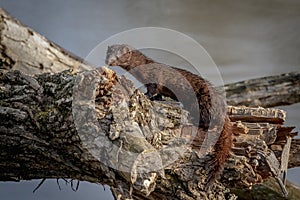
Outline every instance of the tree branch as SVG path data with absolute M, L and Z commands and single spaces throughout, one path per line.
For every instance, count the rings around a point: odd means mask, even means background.
M 20 70 L 27 74 L 38 74 L 47 72 L 51 72 L 55 73 L 70 69 L 77 71 L 91 69 L 91 67 L 83 63 L 82 59 L 70 53 L 29 28 L 24 26 L 17 20 L 12 17 L 2 9 L 0 7 L 0 52 L 1 50 L 0 58 L 1 68 L 3 69 Z
M 93 68 L 83 63 L 83 59 L 82 59 L 68 52 L 59 46 L 48 40 L 33 30 L 23 25 L 0 8 L 0 48 L 1 52 L 0 59 L 2 64 L 0 68 L 15 70 L 19 70 L 27 74 L 38 74 L 48 72 L 55 73 L 70 69 L 76 71 L 89 70 Z M 299 72 L 295 72 L 285 74 L 248 80 L 225 85 L 225 90 L 227 94 L 227 101 L 228 105 L 238 106 L 239 105 L 251 106 L 272 107 L 282 105 L 288 105 L 300 102 L 300 76 Z
M 281 75 L 265 77 L 243 81 L 235 83 L 225 85 L 225 89 L 227 98 L 227 104 L 232 105 L 239 106 L 237 105 L 251 106 L 272 107 L 284 105 L 289 105 L 300 102 L 300 72 L 290 72 L 292 73 L 281 74 Z
M 16 181 L 43 178 L 69 178 L 111 185 L 117 196 L 121 194 L 124 198 L 130 196 L 130 189 L 128 185 L 132 185 L 134 195 L 146 197 L 156 188 L 165 191 L 155 192 L 152 195 L 171 198 L 169 191 L 176 191 L 188 196 L 188 189 L 184 182 L 178 180 L 178 174 L 184 178 L 192 178 L 190 174 L 180 174 L 186 170 L 195 171 L 191 162 L 200 162 L 197 158 L 187 159 L 193 155 L 191 149 L 186 141 L 179 137 L 181 129 L 181 123 L 187 120 L 187 113 L 175 106 L 149 101 L 145 96 L 134 89 L 132 84 L 123 78 L 117 78 L 116 74 L 107 68 L 80 74 L 76 76 L 66 72 L 52 75 L 46 74 L 31 77 L 16 71 L 12 72 L 1 71 L 0 82 L 0 116 L 1 156 L 0 167 L 1 171 L 0 180 L 5 181 L 11 180 Z M 215 195 L 216 191 L 225 191 L 225 187 L 220 187 L 209 195 Z M 206 193 L 200 194 L 198 191 L 197 196 L 205 197 Z M 163 169 L 169 165 L 169 173 Z M 158 178 L 161 183 L 159 188 L 157 182 Z M 198 179 L 203 181 L 203 177 L 199 175 Z M 119 193 L 120 186 L 124 187 Z M 174 175 L 174 169 L 178 170 Z M 180 190 L 176 187 L 184 187 Z
M 210 192 L 202 192 L 209 166 L 208 161 L 212 155 L 203 156 L 195 146 L 205 133 L 188 123 L 188 114 L 175 102 L 151 102 L 123 77 L 118 77 L 107 68 L 76 74 L 79 70 L 92 68 L 85 64 L 81 64 L 82 60 L 77 58 L 33 31 L 23 26 L 0 9 L 0 33 L 1 65 L 0 80 L 0 171 L 0 181 L 14 181 L 44 178 L 69 178 L 110 185 L 115 198 L 156 199 L 182 199 L 215 198 L 225 199 L 225 196 L 234 197 L 225 187 L 248 188 L 270 177 L 277 177 L 286 168 L 289 151 L 289 143 L 294 135 L 291 128 L 283 126 L 285 112 L 275 109 L 236 107 L 230 107 L 228 111 L 233 122 L 235 137 L 233 153 L 227 164 L 220 183 L 216 183 Z M 242 90 L 238 87 L 227 87 L 228 99 L 233 99 L 236 105 L 243 101 L 233 93 L 238 92 L 246 94 L 246 90 Z M 299 166 L 297 159 L 299 143 L 293 139 L 290 167 Z M 73 69 L 73 73 L 68 71 L 55 74 L 41 74 L 32 77 L 16 71 L 5 70 L 19 69 L 28 74 L 36 74 L 44 72 L 57 72 L 67 69 Z M 292 90 L 293 95 L 291 103 L 299 101 L 299 90 Z M 278 101 L 268 97 L 270 105 L 278 105 Z M 288 78 L 289 83 L 299 86 L 297 80 L 292 81 Z M 251 88 L 252 81 L 243 83 Z M 278 87 L 285 83 L 275 81 Z M 262 104 L 260 95 L 256 104 Z M 268 86 L 268 90 L 258 89 L 262 91 L 273 90 Z M 252 93 L 251 98 L 258 97 Z M 298 76 L 296 72 L 293 76 Z
M 0 166 L 1 170 L 0 181 L 45 178 L 69 178 L 111 185 L 115 194 L 124 197 L 130 197 L 131 185 L 135 198 L 143 198 L 147 195 L 149 199 L 162 198 L 196 198 L 204 198 L 215 194 L 224 199 L 225 186 L 220 183 L 216 184 L 211 192 L 205 193 L 203 191 L 210 155 L 204 157 L 196 146 L 192 143 L 206 133 L 188 124 L 188 113 L 180 108 L 176 102 L 152 102 L 134 88 L 132 83 L 123 78 L 117 77 L 114 72 L 106 68 L 83 73 L 77 75 L 66 72 L 51 75 L 44 74 L 31 77 L 16 71 L 10 72 L 2 71 L 0 78 L 0 115 L 1 157 Z M 282 169 L 280 162 L 284 146 L 291 132 L 281 126 L 285 117 L 284 111 L 273 109 L 238 107 L 230 107 L 228 111 L 235 127 L 234 132 L 236 136 L 234 144 L 233 155 L 229 160 L 223 175 L 222 183 L 232 187 L 247 188 L 264 180 L 271 176 L 278 176 Z M 273 156 L 271 165 L 268 161 L 270 151 Z M 279 147 L 272 150 L 274 144 Z

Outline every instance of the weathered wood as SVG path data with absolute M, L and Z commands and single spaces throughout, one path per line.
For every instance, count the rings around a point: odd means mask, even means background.
M 79 58 L 65 50 L 29 28 L 23 25 L 17 20 L 8 15 L 4 10 L 0 8 L 0 47 L 1 53 L 0 58 L 2 63 L 1 68 L 15 70 L 19 70 L 27 74 L 38 74 L 48 72 L 56 73 L 65 70 L 73 70 L 77 71 L 84 70 L 89 70 L 93 68 L 83 63 L 83 59 Z M 225 87 L 228 105 L 236 106 L 240 105 L 249 106 L 253 106 L 272 107 L 282 105 L 288 105 L 300 102 L 300 76 L 299 72 L 294 72 L 280 75 L 247 80 L 236 83 L 227 84 Z
M 279 75 L 247 80 L 235 83 L 225 85 L 225 89 L 227 98 L 228 105 L 238 106 L 240 105 L 247 106 L 252 107 L 250 106 L 273 107 L 283 105 L 289 105 L 300 102 L 300 72 L 293 72 Z
M 235 169 L 235 174 L 227 175 L 228 178 L 233 177 L 240 173 L 239 178 L 245 176 L 245 168 L 241 172 L 241 167 L 237 163 L 237 161 L 242 159 L 246 164 L 249 173 L 246 178 L 254 177 L 250 182 L 246 183 L 246 180 L 236 181 L 235 184 L 240 184 L 237 186 L 241 187 L 242 186 L 240 182 L 243 182 L 243 187 L 250 187 L 254 184 L 259 182 L 269 177 L 266 172 L 270 171 L 270 167 L 275 170 L 277 175 L 286 170 L 287 167 L 286 162 L 281 162 L 283 158 L 288 160 L 289 153 L 289 149 L 285 145 L 292 136 L 291 136 L 290 132 L 283 131 L 281 125 L 277 124 L 270 124 L 266 122 L 256 123 L 252 123 L 239 121 L 233 122 L 233 125 L 235 134 L 233 152 L 237 157 L 233 157 L 233 160 L 229 161 L 230 168 Z M 270 155 L 275 157 L 272 158 L 273 165 L 272 163 L 266 164 L 265 161 Z M 262 114 L 261 118 L 265 117 Z M 283 112 L 282 110 L 277 112 Z
M 262 108 L 255 109 L 243 107 L 239 108 L 230 107 L 231 117 L 235 124 L 236 139 L 232 157 L 228 162 L 222 178 L 222 183 L 217 183 L 210 192 L 202 192 L 208 161 L 198 158 L 197 153 L 190 144 L 193 137 L 178 137 L 194 129 L 188 125 L 186 112 L 174 103 L 151 102 L 133 88 L 131 84 L 123 78 L 118 78 L 110 71 L 106 69 L 81 75 L 77 78 L 70 71 L 53 75 L 45 74 L 33 77 L 17 72 L 1 71 L 0 100 L 0 155 L 0 180 L 25 180 L 44 178 L 68 178 L 106 184 L 110 185 L 115 197 L 129 198 L 133 187 L 133 197 L 137 199 L 166 199 L 225 198 L 228 194 L 225 187 L 248 188 L 285 169 L 280 161 L 288 138 L 293 136 L 290 128 L 281 127 L 285 118 L 284 112 L 274 109 L 267 110 Z M 0 9 L 0 31 L 1 69 L 19 69 L 28 74 L 35 74 L 45 72 L 57 72 L 67 69 L 79 70 L 92 68 L 84 64 L 77 58 L 33 31 L 23 26 Z M 286 83 L 267 80 L 274 84 L 278 95 L 286 93 L 278 86 L 293 84 L 294 89 L 289 91 L 292 95 L 288 103 L 299 102 L 298 79 L 294 81 L 284 75 Z M 253 81 L 238 84 L 237 90 L 227 87 L 228 97 L 238 104 L 243 100 L 233 93 L 243 93 L 242 87 L 251 88 Z M 289 167 L 299 166 L 299 144 L 297 140 L 293 140 Z M 272 98 L 266 98 L 269 106 L 278 105 L 278 101 L 287 104 L 278 96 L 279 101 Z M 171 158 L 176 160 L 160 170 L 148 171 L 154 166 L 164 166 Z M 136 156 L 130 160 L 127 150 L 133 150 Z M 258 98 L 253 92 L 247 98 L 263 99 L 263 95 Z M 82 138 L 78 133 L 88 131 L 87 137 Z M 259 90 L 266 95 L 271 88 L 265 91 L 263 87 Z M 255 105 L 263 105 L 264 101 L 255 101 Z M 165 149 L 157 155 L 157 149 Z M 100 162 L 99 157 L 107 158 Z M 200 130 L 196 135 L 203 135 Z M 80 97 L 88 95 L 88 99 Z M 86 118 L 93 120 L 87 122 Z M 118 160 L 123 162 L 120 166 Z
M 189 137 L 181 137 L 184 129 L 188 125 L 187 112 L 182 110 L 178 104 L 173 104 L 149 101 L 145 96 L 133 88 L 132 84 L 125 79 L 118 77 L 111 71 L 106 68 L 99 70 L 81 74 L 77 77 L 73 74 L 66 72 L 52 75 L 47 74 L 31 77 L 19 72 L 12 72 L 2 71 L 0 77 L 0 127 L 1 169 L 0 180 L 15 180 L 46 178 L 69 178 L 111 185 L 114 195 L 120 195 L 124 198 L 130 196 L 131 186 L 136 199 L 143 199 L 147 194 L 149 199 L 161 198 L 171 199 L 207 198 L 217 194 L 222 200 L 226 188 L 221 184 L 216 184 L 211 192 L 206 193 L 202 190 L 206 175 L 208 154 L 204 159 L 196 156 L 199 152 L 191 146 Z M 275 170 L 280 170 L 280 165 L 266 164 L 266 158 L 271 150 L 270 146 L 277 140 L 274 130 L 277 134 L 281 125 L 270 124 L 266 122 L 256 123 L 235 121 L 235 137 L 233 155 L 228 162 L 222 180 L 225 185 L 240 188 L 248 188 L 274 175 L 270 174 L 270 167 Z M 283 113 L 279 117 L 285 116 L 283 111 L 268 109 L 263 112 L 253 112 L 262 119 L 270 119 L 270 113 Z M 249 108 L 243 107 L 238 108 L 230 107 L 229 111 L 235 110 L 235 113 L 246 113 Z M 280 160 L 280 153 L 275 159 Z M 290 133 L 285 130 L 285 135 Z
M 76 128 L 73 122 L 72 111 L 72 95 L 74 80 L 70 74 L 64 73 L 51 76 L 46 74 L 33 78 L 16 71 L 8 72 L 1 70 L 0 75 L 0 150 L 0 167 L 1 171 L 0 176 L 0 181 L 12 181 L 27 180 L 39 178 L 69 178 L 94 182 L 100 182 L 104 179 L 113 181 L 114 172 L 109 170 L 106 166 L 82 155 L 86 150 L 83 149 L 80 139 L 76 133 Z
M 300 165 L 300 139 L 293 139 L 292 142 L 290 151 L 289 162 L 289 168 L 295 167 L 299 167 Z
M 277 200 L 296 200 L 300 199 L 299 187 L 292 184 L 293 183 L 287 182 L 287 187 L 289 195 L 287 198 L 281 195 L 281 191 L 276 182 L 274 179 L 270 179 L 263 184 L 259 184 L 254 186 L 250 189 L 241 190 L 239 189 L 232 189 L 234 193 L 238 196 L 238 199 L 243 200 L 247 200 L 251 199 L 256 200 L 264 199 Z
M 149 199 L 154 199 L 158 197 L 165 199 L 178 199 L 177 194 L 185 198 L 205 198 L 216 195 L 223 200 L 226 190 L 223 185 L 217 184 L 210 193 L 201 192 L 205 177 L 205 164 L 194 155 L 190 146 L 183 138 L 178 137 L 181 132 L 182 123 L 187 123 L 187 113 L 179 107 L 150 101 L 123 78 L 118 78 L 112 70 L 104 69 L 76 75 L 66 72 L 52 75 L 47 74 L 31 77 L 16 71 L 10 72 L 1 70 L 0 79 L 0 161 L 0 181 L 14 181 L 44 178 L 69 178 L 111 185 L 115 195 L 122 195 L 122 199 L 130 196 L 131 187 L 134 195 L 137 199 L 141 199 L 150 194 Z M 116 192 L 123 186 L 121 193 Z M 163 169 L 168 165 L 168 170 Z M 198 165 L 197 169 L 192 165 Z M 198 187 L 196 191 L 191 190 Z
M 284 121 L 286 117 L 286 113 L 282 110 L 277 109 L 273 109 L 261 108 L 263 107 L 258 108 L 240 107 L 236 107 L 230 106 L 228 107 L 230 118 L 232 121 L 236 121 L 240 120 L 246 122 L 268 122 L 274 124 L 282 124 Z
M 76 71 L 81 70 L 92 69 L 88 65 L 84 64 L 83 60 L 70 53 L 29 28 L 24 26 L 18 21 L 7 14 L 4 10 L 0 8 L 0 52 L 1 50 L 0 59 L 0 68 L 4 69 L 19 70 L 27 74 L 38 74 L 48 72 L 53 72 L 53 73 L 71 69 Z

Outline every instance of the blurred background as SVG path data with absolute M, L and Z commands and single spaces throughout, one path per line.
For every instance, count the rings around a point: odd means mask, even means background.
M 193 38 L 205 48 L 217 65 L 225 83 L 228 83 L 251 78 L 273 75 L 293 71 L 300 70 L 300 0 L 251 0 L 247 1 L 235 0 L 229 0 L 225 1 L 219 0 L 210 1 L 206 0 L 157 0 L 153 1 L 141 0 L 88 0 L 84 1 L 80 0 L 0 0 L 0 6 L 23 23 L 68 50 L 84 59 L 94 47 L 104 40 L 117 33 L 134 28 L 151 26 L 169 28 L 183 33 Z M 41 180 L 34 181 L 23 181 L 19 183 L 7 182 L 0 182 L 0 198 L 5 200 L 30 199 L 48 200 L 61 199 L 73 199 L 106 200 L 113 199 L 108 187 L 99 185 L 81 182 L 78 192 L 73 191 L 61 181 L 62 190 L 60 191 L 55 180 L 48 180 L 33 194 L 33 190 Z M 300 103 L 291 106 L 279 107 L 286 110 L 288 115 L 286 125 L 298 125 L 300 120 Z M 288 179 L 295 183 L 300 184 L 300 168 L 288 170 Z

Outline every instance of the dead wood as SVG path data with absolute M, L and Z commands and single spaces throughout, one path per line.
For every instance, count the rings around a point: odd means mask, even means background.
M 25 27 L 0 9 L 0 46 L 1 52 L 0 71 L 0 160 L 0 181 L 14 181 L 49 178 L 68 178 L 110 185 L 115 198 L 156 199 L 181 199 L 214 198 L 225 199 L 235 198 L 226 188 L 248 188 L 272 177 L 277 177 L 289 167 L 300 166 L 299 141 L 294 139 L 293 127 L 284 127 L 285 112 L 277 109 L 238 107 L 229 107 L 228 112 L 234 125 L 235 140 L 232 156 L 228 161 L 220 183 L 216 183 L 209 193 L 202 190 L 205 182 L 209 155 L 204 158 L 199 156 L 199 152 L 192 148 L 191 144 L 193 137 L 183 137 L 187 131 L 196 135 L 203 134 L 189 124 L 187 112 L 174 102 L 152 102 L 134 88 L 131 82 L 122 77 L 117 77 L 115 73 L 105 68 L 77 74 L 78 71 L 91 68 L 81 60 L 32 30 Z M 254 80 L 225 86 L 230 105 L 260 105 L 272 106 L 299 102 L 299 73 L 291 73 L 286 75 L 261 79 L 264 83 L 262 87 L 256 87 L 260 84 Z M 282 101 L 280 94 L 289 95 L 288 101 Z M 281 89 L 284 85 L 291 88 L 287 93 Z M 274 98 L 265 95 L 269 94 L 278 95 Z M 50 72 L 58 74 L 41 74 L 44 72 Z M 251 104 L 251 99 L 259 99 Z M 60 72 L 69 69 L 74 71 Z M 13 71 L 17 69 L 25 73 Z M 31 76 L 25 74 L 40 74 Z

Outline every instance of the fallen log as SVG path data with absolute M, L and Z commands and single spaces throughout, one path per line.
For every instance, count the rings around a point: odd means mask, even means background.
M 224 85 L 225 89 L 227 98 L 227 103 L 230 105 L 236 105 L 234 106 L 242 105 L 252 107 L 250 106 L 272 107 L 284 105 L 289 105 L 300 102 L 300 72 L 292 72 L 289 73 L 273 76 L 264 77 L 255 79 L 247 80 L 231 84 Z
M 173 102 L 151 102 L 138 91 L 124 78 L 118 77 L 111 71 L 105 68 L 75 75 L 79 71 L 93 68 L 86 64 L 82 64 L 82 60 L 64 50 L 33 31 L 25 27 L 0 9 L 0 47 L 1 51 L 0 111 L 0 146 L 1 152 L 0 171 L 0 181 L 14 181 L 49 178 L 68 178 L 110 185 L 115 198 L 156 199 L 181 199 L 212 198 L 229 199 L 235 197 L 226 188 L 248 188 L 272 177 L 278 178 L 278 175 L 286 170 L 290 144 L 291 152 L 290 167 L 298 166 L 299 142 L 291 138 L 295 135 L 290 127 L 283 127 L 285 112 L 276 109 L 229 107 L 229 113 L 235 128 L 235 139 L 232 157 L 228 161 L 220 183 L 215 184 L 210 192 L 203 191 L 207 168 L 206 161 L 208 154 L 205 159 L 191 146 L 191 137 L 181 137 L 183 132 L 196 129 L 189 124 L 186 111 Z M 229 92 L 228 100 L 233 99 L 232 105 L 238 104 L 243 100 Z M 20 70 L 28 74 L 40 74 L 40 75 L 29 76 L 13 69 Z M 292 95 L 297 96 L 299 90 L 291 90 Z M 242 92 L 231 88 L 227 86 L 227 91 Z M 298 98 L 294 98 L 290 103 L 299 102 Z M 50 72 L 58 74 L 41 74 L 44 72 Z M 266 94 L 270 90 L 260 89 Z M 264 101 L 255 101 L 257 105 Z M 296 89 L 298 82 L 294 81 Z M 281 81 L 279 85 L 285 85 Z M 74 70 L 62 72 L 70 69 Z
M 0 52 L 1 50 L 0 59 L 2 64 L 1 69 L 19 70 L 27 74 L 38 74 L 50 72 L 55 73 L 67 70 L 73 70 L 75 71 L 90 70 L 94 68 L 84 63 L 83 59 L 79 58 L 56 44 L 48 40 L 44 37 L 33 30 L 23 25 L 17 20 L 12 17 L 2 9 L 0 7 Z M 288 105 L 300 102 L 300 72 L 293 72 L 280 75 L 253 79 L 225 85 L 227 100 L 228 105 L 239 106 L 237 105 L 251 106 L 272 107 L 282 105 Z
M 285 116 L 284 111 L 273 109 L 238 107 L 229 107 L 228 112 L 234 124 L 234 131 L 235 135 L 233 155 L 228 161 L 221 183 L 216 184 L 211 192 L 205 193 L 202 188 L 205 181 L 207 167 L 205 162 L 209 154 L 204 158 L 198 156 L 197 151 L 192 147 L 190 137 L 181 137 L 183 129 L 191 127 L 188 121 L 188 114 L 177 103 L 153 102 L 147 99 L 144 95 L 134 88 L 132 83 L 124 78 L 118 76 L 106 67 L 98 70 L 82 73 L 77 76 L 69 72 L 65 72 L 54 74 L 43 74 L 32 77 L 16 71 L 1 71 L 0 80 L 0 116 L 1 156 L 0 167 L 1 171 L 0 180 L 5 181 L 14 181 L 44 178 L 68 178 L 110 185 L 115 196 L 130 197 L 131 191 L 134 198 L 141 199 L 146 197 L 149 199 L 162 198 L 166 199 L 211 198 L 213 194 L 225 199 L 226 187 L 248 188 L 270 177 L 278 177 L 281 172 L 287 169 L 280 162 L 283 158 L 282 153 L 288 139 L 292 137 L 291 130 L 282 126 Z M 278 148 L 272 149 L 273 145 L 279 145 L 282 149 Z M 274 155 L 269 163 L 270 154 Z

